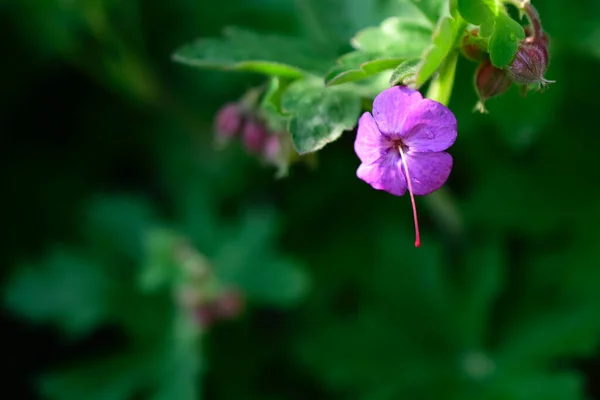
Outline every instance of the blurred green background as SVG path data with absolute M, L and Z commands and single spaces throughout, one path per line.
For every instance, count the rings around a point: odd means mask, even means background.
M 354 176 L 359 162 L 353 150 L 353 131 L 319 152 L 317 168 L 295 165 L 286 180 L 274 180 L 274 173 L 235 145 L 218 152 L 213 145 L 212 118 L 218 108 L 264 80 L 254 75 L 199 70 L 172 63 L 172 50 L 200 36 L 218 36 L 225 25 L 237 25 L 259 31 L 326 39 L 342 49 L 357 29 L 381 22 L 388 0 L 173 0 L 169 1 L 63 0 L 12 1 L 0 3 L 2 46 L 0 116 L 3 205 L 0 210 L 4 231 L 1 279 L 5 309 L 2 332 L 3 398 L 96 399 L 557 399 L 600 398 L 598 344 L 600 337 L 600 171 L 596 163 L 599 141 L 597 89 L 600 85 L 600 4 L 596 0 L 534 0 L 551 39 L 551 64 L 546 78 L 558 81 L 545 93 L 520 97 L 516 89 L 488 103 L 489 115 L 471 113 L 477 99 L 471 81 L 476 65 L 461 59 L 451 105 L 459 122 L 459 138 L 451 150 L 456 165 L 442 195 L 419 200 L 423 246 L 415 250 L 409 200 L 375 191 Z M 244 296 L 243 313 L 201 330 L 180 295 L 197 281 L 184 267 L 190 263 L 215 272 L 210 287 L 237 288 Z M 184 247 L 183 259 L 173 257 L 174 242 Z

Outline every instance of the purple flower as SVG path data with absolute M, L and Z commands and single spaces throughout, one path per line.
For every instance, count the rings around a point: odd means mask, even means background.
M 355 150 L 362 163 L 357 170 L 357 176 L 378 190 L 382 190 L 401 197 L 408 189 L 412 202 L 417 240 L 414 244 L 418 247 L 420 243 L 415 203 L 413 195 L 427 195 L 440 188 L 446 181 L 451 171 L 453 162 L 452 157 L 444 151 L 454 144 L 457 134 L 457 122 L 452 112 L 445 106 L 435 101 L 423 98 L 418 91 L 402 86 L 395 86 L 380 93 L 375 99 L 373 105 L 373 115 L 367 112 L 360 117 L 355 145 Z

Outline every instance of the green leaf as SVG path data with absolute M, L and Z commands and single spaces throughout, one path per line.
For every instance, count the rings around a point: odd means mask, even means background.
M 285 131 L 289 118 L 283 111 L 281 107 L 281 99 L 285 91 L 289 85 L 289 81 L 283 79 L 279 77 L 271 77 L 268 87 L 261 101 L 261 108 L 269 129 L 274 132 L 281 131 Z
M 301 154 L 313 152 L 322 148 L 327 144 L 339 138 L 344 131 L 352 129 L 357 122 L 361 108 L 360 97 L 355 93 L 335 87 L 327 89 L 320 80 L 312 79 L 305 79 L 293 83 L 284 94 L 282 100 L 283 109 L 292 115 L 288 129 L 291 134 L 296 150 Z
M 112 305 L 111 300 L 115 290 L 115 285 L 104 272 L 102 268 L 80 255 L 64 249 L 56 249 L 39 264 L 19 266 L 16 273 L 8 283 L 5 295 L 6 306 L 12 311 L 36 323 L 53 323 L 71 335 L 82 335 L 91 331 L 104 321 L 110 311 Z
M 352 43 L 355 48 L 366 52 L 370 52 L 376 54 L 385 54 L 387 58 L 402 58 L 404 59 L 419 56 L 430 42 L 432 31 L 431 24 L 419 20 L 395 17 L 391 17 L 382 22 L 380 26 L 367 28 L 361 31 L 352 39 Z
M 343 49 L 356 32 L 367 27 L 377 25 L 387 17 L 396 15 L 404 18 L 427 23 L 433 26 L 439 18 L 437 7 L 446 0 L 379 0 L 375 1 L 353 0 L 304 0 L 300 2 L 299 13 L 302 23 L 307 29 L 307 34 L 324 45 L 332 47 L 337 50 Z
M 459 32 L 462 28 L 463 24 L 454 18 L 446 17 L 441 20 L 437 27 L 433 37 L 433 43 L 429 48 L 423 57 L 423 61 L 417 73 L 416 86 L 418 87 L 424 84 L 439 68 L 445 58 L 452 49 Z
M 85 221 L 83 226 L 85 237 L 89 243 L 99 255 L 104 256 L 111 254 L 123 255 L 138 261 L 145 253 L 143 246 L 144 234 L 157 224 L 151 205 L 142 199 L 123 195 L 124 196 L 107 196 L 99 197 L 91 201 L 86 208 Z
M 325 85 L 332 86 L 364 79 L 380 72 L 394 68 L 403 61 L 403 58 L 385 58 L 382 56 L 360 51 L 355 51 L 344 55 L 338 61 L 339 65 L 334 66 L 325 76 Z
M 421 62 L 421 59 L 413 59 L 407 60 L 400 64 L 393 72 L 390 78 L 390 86 L 407 83 L 407 81 L 414 79 Z
M 494 20 L 494 19 L 498 12 L 497 0 L 457 0 L 458 11 L 465 20 L 474 25 L 481 25 Z
M 509 65 L 513 59 L 517 51 L 519 42 L 525 39 L 525 33 L 523 27 L 517 22 L 502 12 L 496 16 L 495 23 L 495 27 L 490 39 L 488 49 L 490 54 L 490 58 L 493 65 L 499 68 L 503 68 Z
M 175 232 L 164 229 L 155 229 L 147 233 L 146 238 L 146 252 L 145 261 L 140 276 L 140 285 L 142 290 L 150 292 L 168 287 L 175 282 L 181 280 L 183 275 L 181 266 L 176 260 L 177 248 L 185 243 L 183 238 Z
M 270 75 L 297 78 L 309 73 L 323 75 L 332 61 L 327 55 L 319 54 L 306 42 L 298 38 L 260 34 L 237 28 L 229 28 L 225 30 L 223 38 L 207 38 L 198 40 L 177 50 L 173 56 L 175 61 L 192 66 L 254 72 Z
M 418 8 L 434 25 L 446 11 L 446 7 L 448 6 L 448 0 L 409 0 L 416 8 Z
M 338 60 L 338 64 L 329 70 L 325 77 L 325 85 L 330 86 L 361 80 L 383 71 L 395 68 L 404 60 L 420 56 L 428 45 L 432 34 L 431 22 L 424 18 L 405 18 L 394 17 L 384 20 L 379 26 L 366 28 L 359 32 L 352 40 L 352 44 L 358 51 L 347 53 Z

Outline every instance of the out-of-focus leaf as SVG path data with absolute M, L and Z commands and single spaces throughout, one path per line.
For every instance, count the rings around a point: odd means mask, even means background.
M 437 22 L 443 14 L 449 11 L 448 8 L 449 1 L 445 0 L 410 0 L 410 2 L 422 12 L 431 22 L 433 24 L 437 23 Z
M 139 198 L 123 196 L 104 196 L 91 201 L 86 209 L 84 229 L 84 233 L 87 239 L 97 252 L 103 254 L 109 254 L 114 253 L 127 256 L 134 260 L 139 259 L 144 255 L 144 234 L 157 224 L 153 211 L 148 203 Z
M 172 284 L 176 281 L 181 280 L 182 271 L 176 260 L 178 248 L 183 248 L 185 243 L 182 237 L 169 230 L 162 229 L 147 232 L 146 237 L 146 259 L 141 272 L 141 285 L 144 290 L 149 291 L 154 291 L 165 287 Z
M 507 266 L 506 257 L 503 250 L 505 245 L 499 238 L 491 236 L 488 238 L 472 243 L 472 251 L 468 253 L 462 269 L 465 284 L 458 286 L 458 295 L 461 310 L 457 314 L 457 319 L 462 326 L 465 341 L 469 343 L 476 348 L 483 348 L 486 341 L 487 329 L 492 321 L 491 314 L 494 303 L 502 290 Z
M 420 55 L 430 41 L 432 30 L 430 23 L 419 20 L 410 19 L 398 17 L 391 17 L 382 22 L 380 26 L 376 27 L 370 27 L 359 31 L 352 40 L 352 44 L 356 49 L 376 54 L 384 54 L 389 58 L 410 58 Z
M 282 100 L 282 107 L 284 111 L 292 115 L 289 124 L 289 128 L 296 150 L 301 154 L 312 152 L 318 150 L 339 138 L 344 131 L 352 129 L 357 122 L 360 111 L 360 97 L 351 91 L 340 89 L 335 87 L 329 88 L 324 87 L 322 82 L 318 80 L 300 80 L 293 83 L 283 95 Z
M 490 21 L 493 21 L 498 12 L 498 6 L 496 0 L 457 0 L 458 9 L 462 17 L 471 24 L 478 25 L 484 24 Z
M 515 317 L 513 327 L 507 327 L 508 333 L 505 338 L 505 343 L 499 351 L 501 363 L 509 364 L 517 367 L 527 365 L 535 367 L 542 365 L 550 360 L 568 356 L 585 355 L 593 351 L 598 343 L 598 332 L 600 332 L 600 321 L 595 316 L 597 308 L 584 305 L 555 310 L 552 314 L 539 309 L 534 315 L 527 315 L 524 320 Z
M 579 400 L 584 399 L 584 384 L 583 379 L 579 374 L 566 372 L 558 373 L 554 373 L 538 371 L 525 371 L 518 369 L 513 373 L 503 377 L 496 382 L 490 391 L 490 398 L 498 398 L 520 400 L 534 399 L 561 400 Z
M 249 211 L 238 230 L 229 232 L 226 236 L 229 240 L 223 244 L 216 255 L 212 260 L 217 274 L 223 281 L 238 287 L 253 301 L 285 305 L 295 302 L 306 292 L 308 280 L 299 263 L 270 250 L 268 245 L 274 238 L 276 221 L 271 213 L 259 211 Z
M 53 323 L 71 335 L 78 336 L 91 332 L 109 316 L 115 289 L 115 285 L 103 271 L 102 267 L 74 252 L 64 249 L 56 249 L 37 264 L 23 265 L 18 268 L 15 274 L 8 283 L 5 294 L 5 303 L 10 310 L 36 323 Z
M 441 11 L 435 11 L 441 0 L 381 0 L 375 1 L 353 0 L 303 0 L 298 2 L 299 15 L 308 34 L 323 44 L 338 50 L 346 46 L 348 42 L 359 30 L 380 24 L 383 20 L 392 16 L 401 16 L 406 19 L 430 21 L 432 25 L 437 21 L 436 14 Z
M 41 380 L 41 391 L 46 398 L 54 400 L 78 400 L 82 399 L 97 400 L 124 400 L 129 399 L 143 387 L 150 382 L 152 364 L 142 354 L 123 354 L 79 364 L 74 368 L 47 374 Z
M 237 28 L 229 28 L 225 30 L 223 38 L 204 38 L 180 48 L 172 55 L 175 61 L 192 66 L 255 72 L 270 75 L 297 78 L 307 73 L 322 75 L 326 72 L 329 65 L 329 58 L 325 55 L 316 53 L 308 43 L 301 39 L 281 36 L 260 34 Z

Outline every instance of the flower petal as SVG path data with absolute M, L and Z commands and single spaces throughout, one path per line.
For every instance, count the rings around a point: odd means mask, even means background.
M 368 164 L 375 162 L 384 155 L 387 150 L 385 143 L 386 139 L 380 132 L 374 119 L 370 113 L 366 112 L 359 119 L 356 138 L 354 146 L 355 151 L 361 161 Z
M 408 111 L 412 108 L 412 104 L 416 103 L 422 100 L 422 95 L 416 90 L 403 86 L 395 86 L 382 92 L 374 99 L 373 106 L 373 115 L 380 131 L 391 139 L 399 139 L 404 129 L 404 121 L 408 115 Z
M 405 153 L 406 159 L 413 190 L 413 194 L 418 195 L 427 195 L 439 189 L 447 180 L 452 169 L 453 161 L 452 156 L 445 152 L 439 152 L 423 153 L 419 152 L 411 153 Z
M 404 122 L 402 140 L 405 145 L 409 147 L 411 151 L 418 152 L 437 152 L 445 150 L 454 144 L 457 136 L 457 121 L 452 111 L 442 104 L 438 102 L 428 99 L 424 99 L 412 106 Z
M 399 154 L 390 151 L 389 154 L 381 158 L 380 161 L 370 164 L 361 164 L 357 171 L 357 176 L 364 181 L 370 184 L 374 189 L 383 190 L 394 195 L 401 196 L 405 193 L 407 188 L 406 181 L 402 168 L 401 160 Z

